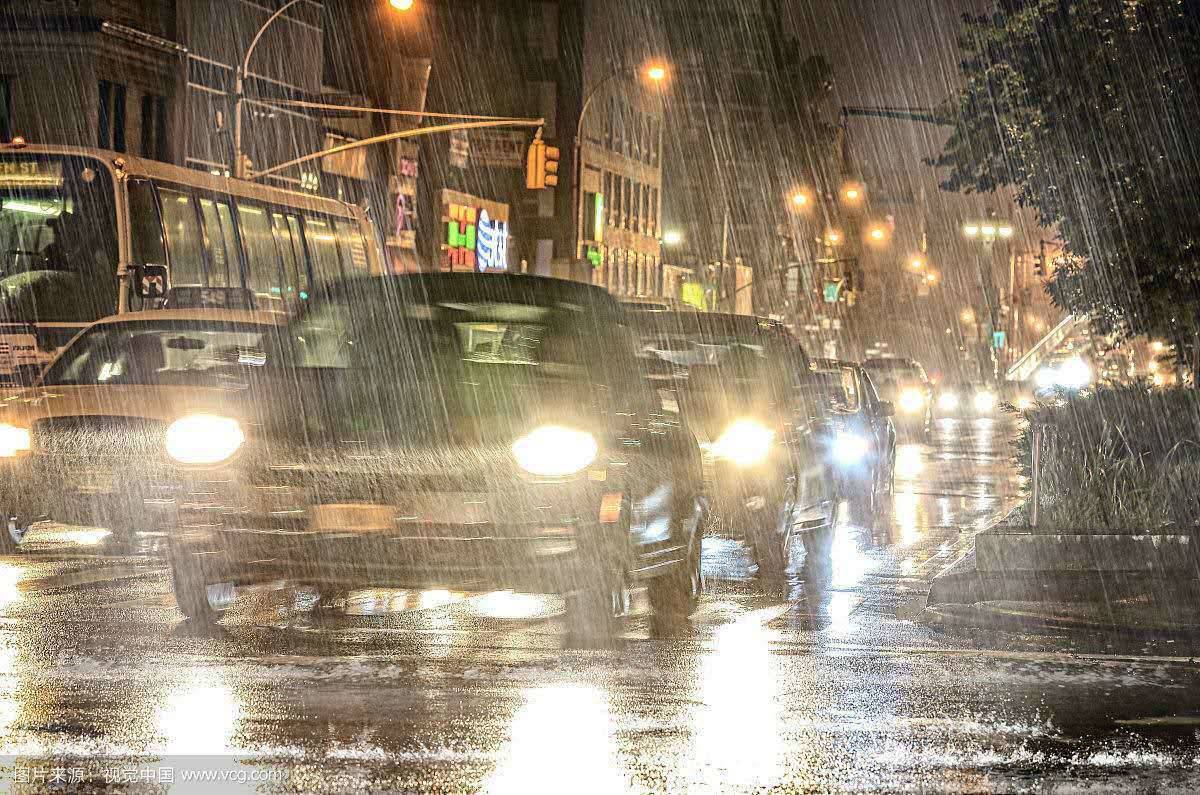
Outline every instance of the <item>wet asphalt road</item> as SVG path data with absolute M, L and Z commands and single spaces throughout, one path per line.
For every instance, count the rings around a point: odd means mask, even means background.
M 151 555 L 121 557 L 52 536 L 40 551 L 0 560 L 0 774 L 6 790 L 88 786 L 155 791 L 246 790 L 469 792 L 653 792 L 870 790 L 1066 791 L 1138 788 L 1194 791 L 1200 778 L 1200 674 L 1187 641 L 936 628 L 919 621 L 929 580 L 968 548 L 973 531 L 1014 504 L 1017 491 L 1002 423 L 942 422 L 930 444 L 900 448 L 893 525 L 875 538 L 846 521 L 837 529 L 831 582 L 819 587 L 799 580 L 787 596 L 763 594 L 739 545 L 716 538 L 705 542 L 707 594 L 690 628 L 661 633 L 639 599 L 620 636 L 605 649 L 574 646 L 553 598 L 437 592 L 358 592 L 342 610 L 311 611 L 306 592 L 283 589 L 250 594 L 217 630 L 199 631 L 179 622 L 163 561 Z M 223 770 L 223 784 L 185 782 L 175 767 Z M 143 784 L 126 783 L 135 764 Z

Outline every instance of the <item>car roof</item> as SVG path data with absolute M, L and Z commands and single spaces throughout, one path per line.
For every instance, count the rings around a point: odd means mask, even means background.
M 678 331 L 682 333 L 692 333 L 718 331 L 749 335 L 768 334 L 787 335 L 786 329 L 777 321 L 749 315 L 692 311 L 664 311 L 662 312 L 641 312 L 631 313 L 631 324 L 640 330 L 651 331 Z
M 205 321 L 221 324 L 235 323 L 265 325 L 284 325 L 288 319 L 287 315 L 279 312 L 221 309 L 161 309 L 137 311 L 106 317 L 96 321 L 93 325 L 104 325 L 133 322 L 180 321 L 200 322 Z
M 539 303 L 581 304 L 600 312 L 611 312 L 617 321 L 624 313 L 616 300 L 604 289 L 585 283 L 557 278 L 518 274 L 475 273 L 459 272 L 455 273 L 414 273 L 352 277 L 332 282 L 325 287 L 324 294 L 330 297 L 347 294 L 384 294 L 394 290 L 397 299 L 418 302 L 465 301 L 506 301 L 534 303 L 530 299 L 537 298 Z

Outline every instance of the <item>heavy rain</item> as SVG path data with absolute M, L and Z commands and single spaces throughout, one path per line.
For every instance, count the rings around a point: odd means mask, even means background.
M 9 0 L 0 3 L 0 786 L 4 791 L 513 793 L 1194 791 L 1200 787 L 1200 552 L 1200 287 L 1200 0 Z

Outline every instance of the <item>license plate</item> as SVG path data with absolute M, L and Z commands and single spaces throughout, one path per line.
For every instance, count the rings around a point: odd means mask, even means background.
M 390 530 L 395 527 L 397 512 L 396 508 L 391 506 L 363 503 L 352 503 L 348 504 L 329 504 L 313 506 L 309 511 L 309 526 L 311 530 L 319 532 L 339 531 L 348 532 L 377 532 Z
M 101 470 L 97 471 L 86 471 L 78 473 L 70 480 L 75 491 L 82 494 L 99 495 L 113 494 L 116 490 L 116 476 L 114 472 Z
M 416 495 L 392 505 L 382 505 L 370 503 L 349 503 L 318 505 L 309 509 L 309 526 L 312 531 L 380 532 L 418 525 L 466 525 L 488 523 L 490 514 L 484 495 L 457 493 L 429 493 Z

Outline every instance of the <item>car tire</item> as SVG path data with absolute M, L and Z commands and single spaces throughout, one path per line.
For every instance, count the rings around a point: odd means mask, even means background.
M 625 576 L 613 575 L 605 583 L 589 583 L 565 595 L 567 620 L 572 634 L 584 637 L 603 637 L 613 634 L 629 608 L 629 589 Z
M 22 533 L 17 529 L 10 527 L 10 520 L 8 511 L 0 511 L 0 555 L 8 555 L 17 554 L 21 551 L 20 544 Z
M 682 565 L 674 568 L 668 574 L 651 580 L 648 586 L 648 596 L 656 617 L 672 620 L 681 620 L 690 617 L 698 607 L 700 596 L 703 591 L 703 580 L 701 568 L 701 533 L 698 528 L 689 546 L 687 555 Z
M 780 532 L 781 516 L 784 501 L 772 498 L 753 519 L 749 539 L 751 551 L 761 577 L 777 578 L 785 575 L 790 557 L 790 532 Z
M 219 612 L 213 608 L 208 595 L 208 584 L 197 569 L 190 556 L 173 549 L 170 553 L 171 577 L 176 604 L 186 619 L 200 623 L 212 623 L 220 616 Z

